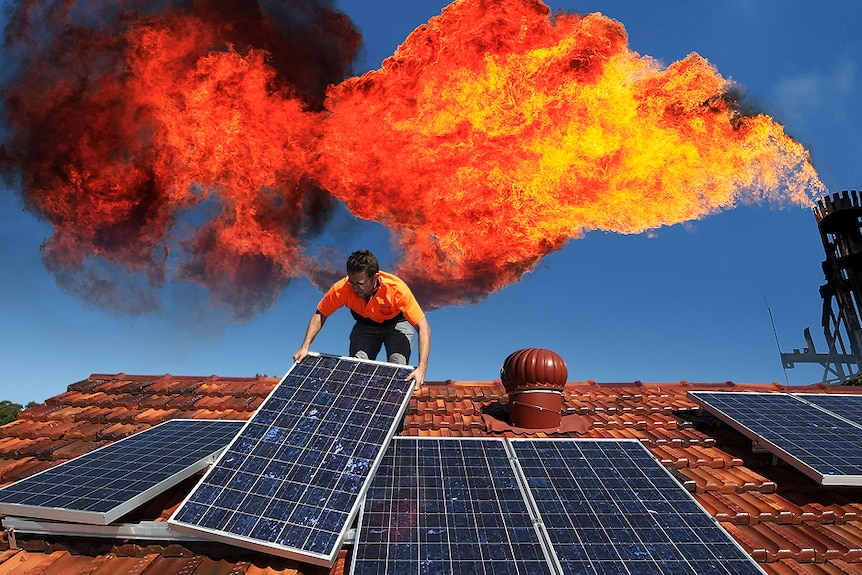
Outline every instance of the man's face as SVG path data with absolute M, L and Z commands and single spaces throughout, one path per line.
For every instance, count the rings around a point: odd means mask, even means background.
M 361 271 L 357 272 L 348 272 L 348 281 L 356 296 L 363 298 L 367 298 L 371 296 L 377 288 L 378 282 L 377 273 L 370 277 L 367 275 L 366 271 Z

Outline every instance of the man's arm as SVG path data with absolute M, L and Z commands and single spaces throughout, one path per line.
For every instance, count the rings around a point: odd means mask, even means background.
M 406 380 L 415 379 L 417 388 L 423 385 L 427 368 L 428 360 L 430 353 L 431 337 L 431 333 L 427 318 L 424 318 L 415 326 L 418 332 L 419 338 L 419 363 L 415 370 L 407 376 Z
M 320 311 L 316 310 L 310 318 L 305 337 L 301 346 L 293 356 L 296 363 L 300 363 L 308 354 L 309 348 L 311 344 L 323 326 L 327 318 Z

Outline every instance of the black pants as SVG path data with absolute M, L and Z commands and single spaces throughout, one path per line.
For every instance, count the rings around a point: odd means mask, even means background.
M 407 364 L 409 361 L 414 330 L 406 318 L 397 322 L 382 324 L 376 324 L 365 321 L 357 321 L 350 334 L 350 356 L 366 359 L 375 360 L 381 348 L 385 345 L 387 360 L 391 363 Z

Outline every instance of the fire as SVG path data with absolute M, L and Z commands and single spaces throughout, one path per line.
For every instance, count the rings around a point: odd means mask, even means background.
M 83 7 L 62 10 L 48 2 L 27 1 L 17 6 L 9 38 L 21 70 L 3 94 L 10 134 L 2 149 L 6 170 L 19 174 L 28 207 L 51 222 L 55 231 L 43 246 L 43 260 L 63 286 L 96 303 L 138 312 L 156 309 L 166 281 L 192 282 L 243 319 L 268 309 L 291 279 L 306 274 L 319 283 L 322 264 L 309 254 L 308 243 L 325 224 L 335 197 L 357 217 L 381 222 L 390 229 L 402 255 L 396 272 L 408 279 L 427 308 L 478 300 L 518 280 L 544 256 L 591 230 L 635 233 L 698 218 L 748 202 L 808 204 L 822 186 L 804 148 L 767 115 L 743 115 L 730 83 L 696 53 L 666 67 L 629 49 L 623 24 L 600 15 L 551 14 L 539 0 L 496 1 L 458 0 L 411 34 L 380 69 L 345 80 L 360 39 L 345 15 L 308 3 L 290 13 L 271 13 L 251 3 L 195 3 L 193 10 L 150 7 L 82 18 Z
M 359 217 L 385 222 L 394 230 L 405 256 L 399 273 L 420 285 L 425 299 L 442 306 L 459 298 L 478 298 L 517 280 L 545 255 L 591 229 L 633 233 L 703 217 L 741 202 L 784 201 L 806 204 L 821 185 L 803 147 L 785 134 L 782 127 L 766 115 L 744 116 L 729 95 L 730 85 L 707 61 L 695 54 L 664 69 L 654 60 L 629 50 L 623 25 L 600 15 L 559 14 L 552 22 L 548 8 L 539 2 L 482 2 L 459 0 L 412 34 L 379 69 L 344 82 L 329 91 L 322 182 Z M 440 286 L 428 286 L 428 278 L 440 278 Z
M 4 93 L 8 123 L 13 132 L 3 148 L 20 173 L 27 206 L 53 224 L 53 234 L 42 246 L 43 260 L 65 288 L 98 305 L 128 313 L 157 310 L 167 280 L 203 285 L 215 303 L 228 306 L 239 320 L 268 309 L 299 269 L 302 237 L 313 236 L 330 211 L 331 197 L 308 178 L 326 86 L 343 79 L 359 45 L 359 35 L 344 15 L 307 3 L 290 13 L 267 13 L 251 2 L 217 2 L 196 2 L 192 11 L 150 6 L 92 15 L 84 4 L 25 1 L 16 8 L 9 37 L 22 73 Z

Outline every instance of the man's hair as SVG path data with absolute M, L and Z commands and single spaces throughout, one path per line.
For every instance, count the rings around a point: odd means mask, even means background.
M 371 277 L 375 275 L 379 272 L 379 264 L 377 259 L 374 254 L 367 250 L 358 250 L 351 254 L 347 261 L 347 272 L 352 273 L 364 271 L 367 277 Z

